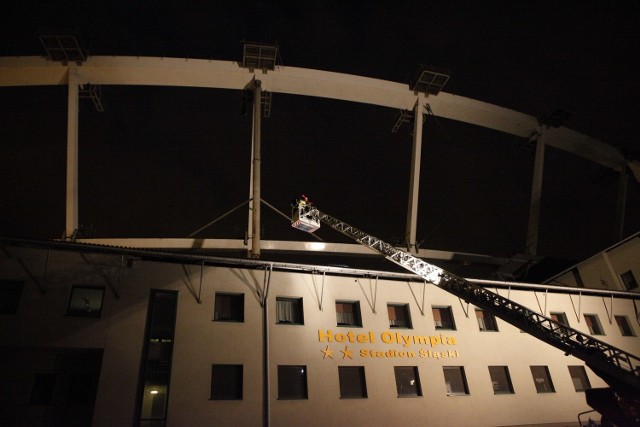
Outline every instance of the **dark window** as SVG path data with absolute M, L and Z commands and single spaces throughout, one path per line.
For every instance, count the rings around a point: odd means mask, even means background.
M 570 326 L 566 315 L 564 312 L 551 312 L 550 314 L 550 318 L 555 321 L 566 326 Z
M 212 365 L 211 390 L 211 400 L 242 400 L 243 396 L 243 365 L 222 364 Z
M 234 294 L 220 293 L 216 292 L 215 296 L 214 313 L 214 320 L 219 321 L 240 322 L 244 322 L 244 294 Z
M 598 316 L 595 314 L 584 314 L 585 321 L 591 335 L 604 335 L 604 332 L 600 323 Z
M 463 366 L 444 366 L 443 369 L 446 387 L 448 395 L 465 395 L 469 394 L 466 378 Z
M 437 330 L 443 329 L 444 330 L 454 330 L 456 329 L 451 308 L 452 307 L 432 307 L 432 311 L 434 320 L 435 328 Z
M 411 318 L 410 317 L 408 304 L 387 304 L 388 310 L 389 322 L 390 328 L 412 328 Z
M 140 378 L 138 400 L 138 412 L 140 416 L 140 425 L 150 426 L 154 425 L 164 425 L 166 418 L 171 373 L 172 355 L 177 309 L 178 293 L 174 291 L 151 290 L 149 305 L 147 315 L 147 327 L 145 337 L 146 343 L 142 357 L 142 368 L 140 372 Z
M 489 366 L 489 370 L 490 376 L 492 383 L 494 394 L 513 394 L 514 392 L 510 377 L 509 371 L 507 366 Z
M 635 336 L 635 334 L 627 317 L 625 316 L 620 315 L 616 315 L 615 318 L 617 324 L 619 328 L 622 335 L 625 336 Z
M 364 367 L 362 366 L 339 366 L 338 369 L 339 374 L 340 394 L 340 398 L 367 398 L 367 392 Z
M 300 325 L 304 324 L 303 313 L 303 305 L 302 298 L 290 298 L 276 297 L 276 306 L 277 324 L 293 324 Z
M 591 388 L 591 386 L 584 366 L 568 366 L 569 372 L 576 392 L 584 391 Z
M 67 311 L 67 315 L 93 317 L 100 317 L 103 302 L 104 292 L 104 287 L 73 286 L 71 292 Z
M 0 314 L 16 314 L 24 284 L 22 281 L 6 281 L 0 281 Z
M 498 331 L 497 325 L 495 317 L 491 314 L 485 311 L 480 309 L 476 309 L 475 311 L 478 324 L 480 331 Z
M 362 323 L 360 311 L 360 306 L 358 302 L 336 301 L 336 310 L 337 326 L 350 326 L 361 327 Z
M 630 290 L 638 288 L 638 284 L 634 276 L 633 272 L 630 270 L 620 275 L 626 289 L 626 290 Z
M 577 268 L 573 268 L 571 271 L 578 287 L 583 288 L 585 287 L 582 278 L 578 269 Z
M 278 367 L 278 398 L 284 400 L 307 399 L 307 370 L 306 366 L 300 366 L 282 365 Z
M 394 369 L 398 397 L 415 397 L 422 396 L 422 392 L 418 372 L 418 368 L 415 366 L 395 366 Z
M 56 373 L 37 373 L 35 375 L 30 397 L 29 404 L 34 405 L 50 405 L 54 391 L 56 380 Z
M 551 380 L 550 374 L 547 366 L 530 366 L 535 386 L 538 393 L 550 393 L 555 392 L 553 384 Z

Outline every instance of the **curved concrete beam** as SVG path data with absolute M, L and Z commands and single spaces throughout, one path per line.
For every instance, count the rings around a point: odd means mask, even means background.
M 93 56 L 77 68 L 77 77 L 80 84 L 90 83 L 97 85 L 142 85 L 175 86 L 242 90 L 255 78 L 261 80 L 263 89 L 271 92 L 328 98 L 382 106 L 391 108 L 412 110 L 418 98 L 406 84 L 347 74 L 292 67 L 279 67 L 265 74 L 259 70 L 252 72 L 239 66 L 237 62 L 199 59 L 143 57 Z M 472 124 L 525 138 L 540 128 L 535 117 L 499 106 L 452 94 L 442 92 L 436 96 L 426 98 L 427 102 L 436 116 Z M 0 86 L 67 85 L 68 66 L 49 61 L 42 57 L 0 57 Z M 616 148 L 572 130 L 563 127 L 544 129 L 546 144 L 572 153 L 618 171 L 625 167 L 628 162 Z

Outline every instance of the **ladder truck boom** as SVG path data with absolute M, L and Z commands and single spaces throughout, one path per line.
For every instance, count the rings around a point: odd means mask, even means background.
M 440 268 L 418 258 L 317 209 L 304 195 L 292 203 L 292 227 L 311 233 L 318 229 L 322 223 L 360 243 L 427 281 L 460 298 L 484 310 L 522 330 L 570 355 L 582 360 L 616 392 L 616 401 L 626 400 L 627 407 L 637 408 L 640 403 L 640 358 L 636 356 L 567 326 Z M 587 402 L 600 412 L 611 412 L 610 408 L 598 408 L 599 401 L 589 401 L 590 397 L 587 393 Z M 640 421 L 632 418 L 622 418 L 631 425 L 640 425 Z M 621 412 L 617 409 L 609 414 L 610 418 L 620 419 L 614 412 Z M 601 396 L 594 392 L 591 399 L 600 400 Z

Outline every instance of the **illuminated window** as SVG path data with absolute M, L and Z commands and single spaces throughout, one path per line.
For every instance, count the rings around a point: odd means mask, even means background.
M 0 313 L 5 314 L 16 314 L 24 284 L 22 281 L 6 281 L 2 280 L 0 283 Z
M 93 317 L 100 317 L 103 302 L 104 292 L 104 287 L 73 286 L 71 292 L 67 311 L 67 315 Z
M 468 387 L 464 370 L 464 367 L 460 366 L 444 366 L 443 369 L 447 393 L 447 395 L 468 395 L 469 393 Z
M 278 366 L 278 399 L 289 400 L 308 399 L 307 388 L 307 370 L 306 366 L 280 365 L 282 366 Z
M 624 284 L 626 290 L 630 290 L 638 288 L 638 284 L 634 276 L 633 272 L 630 270 L 620 275 L 621 278 Z
M 360 312 L 360 307 L 358 302 L 336 301 L 336 310 L 337 326 L 349 326 L 362 327 L 362 322 Z
M 530 366 L 535 386 L 538 393 L 551 393 L 555 392 L 548 368 L 547 366 Z
M 211 400 L 242 400 L 243 396 L 243 365 L 222 364 L 212 365 L 211 390 Z
M 454 330 L 456 329 L 452 312 L 451 307 L 432 307 L 432 311 L 436 330 Z
M 214 320 L 217 321 L 240 322 L 244 322 L 244 294 L 232 294 L 216 292 L 215 296 L 214 315 Z
M 409 304 L 388 304 L 387 307 L 388 308 L 389 324 L 390 328 L 407 328 L 411 329 L 412 325 L 410 316 L 409 311 Z
M 494 394 L 513 394 L 514 392 L 510 377 L 509 371 L 507 366 L 488 366 Z
M 497 325 L 495 317 L 491 314 L 485 311 L 480 309 L 476 309 L 475 312 L 480 331 L 498 331 Z
M 569 372 L 576 392 L 584 391 L 591 388 L 591 386 L 584 366 L 568 366 Z
M 303 315 L 303 311 L 302 298 L 292 298 L 276 297 L 276 308 L 277 324 L 293 324 L 300 325 L 304 324 Z
M 367 392 L 364 367 L 362 366 L 339 366 L 338 369 L 339 374 L 340 394 L 340 398 L 367 398 Z
M 595 314 L 584 314 L 585 321 L 591 335 L 604 335 L 604 332 L 600 323 L 598 316 Z
M 422 392 L 418 372 L 418 368 L 415 366 L 395 366 L 394 369 L 398 397 L 415 397 L 422 396 Z
M 622 315 L 616 315 L 614 317 L 622 335 L 623 336 L 635 336 L 635 334 L 627 317 Z

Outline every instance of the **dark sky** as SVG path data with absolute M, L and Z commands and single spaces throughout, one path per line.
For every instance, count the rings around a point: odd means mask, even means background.
M 635 126 L 640 108 L 640 14 L 635 2 L 492 2 L 481 7 L 469 2 L 333 2 L 329 1 L 229 2 L 224 6 L 188 7 L 184 2 L 114 1 L 110 2 L 4 2 L 0 7 L 0 55 L 44 55 L 37 35 L 73 32 L 92 55 L 134 55 L 241 60 L 242 40 L 279 43 L 281 65 L 329 70 L 407 83 L 421 63 L 450 70 L 451 78 L 444 90 L 540 117 L 561 107 L 574 113 L 566 126 L 613 145 L 631 157 L 640 159 L 640 142 Z M 101 88 L 105 112 L 97 113 L 89 102 L 80 103 L 80 224 L 93 227 L 97 237 L 184 237 L 249 198 L 251 115 L 243 115 L 239 91 L 118 86 Z M 291 197 L 304 192 L 323 210 L 383 239 L 402 239 L 405 227 L 411 146 L 410 125 L 391 133 L 398 111 L 332 100 L 274 94 L 271 117 L 263 121 L 263 199 L 285 212 Z M 426 248 L 507 256 L 524 251 L 534 154 L 527 140 L 443 119 L 429 118 L 425 124 L 418 236 Z M 57 239 L 64 229 L 66 117 L 66 87 L 0 88 L 0 235 Z M 539 254 L 579 260 L 613 244 L 618 177 L 605 168 L 549 147 L 545 161 Z M 198 237 L 241 237 L 246 227 L 247 211 L 238 212 L 201 233 Z M 285 220 L 264 207 L 265 239 L 301 239 Z M 630 176 L 625 236 L 640 230 L 640 185 Z M 324 229 L 321 235 L 327 240 L 342 240 L 336 234 Z

